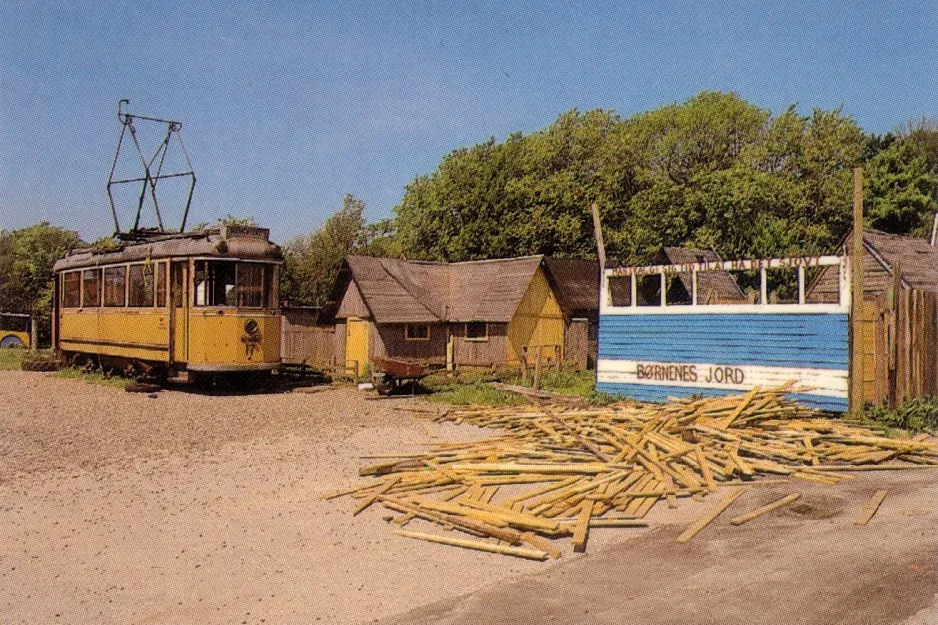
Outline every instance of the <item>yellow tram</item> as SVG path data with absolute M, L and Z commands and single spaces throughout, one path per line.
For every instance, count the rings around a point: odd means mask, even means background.
M 133 375 L 145 373 L 158 378 L 188 370 L 190 379 L 239 372 L 269 372 L 280 363 L 280 324 L 278 284 L 282 250 L 269 240 L 269 229 L 223 225 L 216 228 L 190 233 L 159 234 L 104 250 L 78 249 L 54 264 L 55 289 L 53 327 L 53 345 L 64 357 Z

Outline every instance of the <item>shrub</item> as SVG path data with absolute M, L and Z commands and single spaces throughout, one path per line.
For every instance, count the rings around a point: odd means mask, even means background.
M 938 429 L 938 397 L 915 397 L 906 399 L 898 408 L 892 409 L 882 406 L 875 406 L 867 405 L 865 411 L 865 419 L 890 428 L 902 429 L 912 432 L 918 432 Z

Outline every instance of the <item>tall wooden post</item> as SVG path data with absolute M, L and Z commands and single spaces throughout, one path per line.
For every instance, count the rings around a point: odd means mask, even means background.
M 601 222 L 597 203 L 594 202 L 591 206 L 591 211 L 593 220 L 594 230 L 596 240 L 598 257 L 600 265 L 601 275 L 604 275 L 606 260 L 604 242 L 601 226 Z
M 850 253 L 851 297 L 851 359 L 849 397 L 850 411 L 858 416 L 862 413 L 864 404 L 864 360 L 863 327 L 864 288 L 863 279 L 863 257 L 864 253 L 863 236 L 864 225 L 863 218 L 863 168 L 857 167 L 853 169 L 854 179 L 853 235 Z

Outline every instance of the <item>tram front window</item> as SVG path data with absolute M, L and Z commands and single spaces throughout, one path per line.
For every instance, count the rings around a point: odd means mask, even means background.
M 262 308 L 269 306 L 274 266 L 261 263 L 225 261 L 195 261 L 195 275 L 194 306 L 221 307 Z

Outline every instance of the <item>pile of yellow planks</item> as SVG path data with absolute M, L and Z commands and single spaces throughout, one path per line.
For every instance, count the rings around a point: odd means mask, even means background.
M 791 384 L 720 398 L 671 399 L 667 404 L 620 403 L 600 408 L 542 407 L 471 408 L 451 409 L 436 419 L 503 430 L 499 436 L 470 442 L 431 442 L 427 452 L 381 456 L 381 462 L 360 468 L 360 476 L 374 478 L 365 484 L 323 496 L 327 499 L 348 495 L 358 500 L 355 515 L 377 502 L 399 515 L 391 520 L 402 528 L 416 519 L 470 535 L 471 539 L 399 530 L 401 536 L 526 558 L 545 559 L 561 555 L 548 539 L 570 536 L 575 551 L 585 551 L 590 527 L 643 527 L 646 514 L 662 499 L 675 508 L 678 498 L 693 496 L 698 499 L 725 486 L 757 482 L 800 480 L 832 484 L 851 478 L 850 470 L 938 466 L 938 447 L 932 439 L 892 439 L 872 429 L 838 419 L 787 400 L 784 395 L 797 391 Z M 773 508 L 735 519 L 736 525 Z

